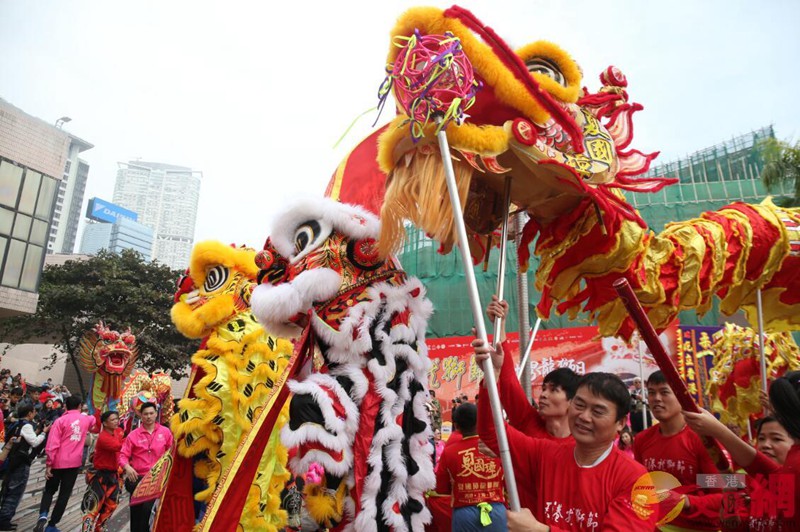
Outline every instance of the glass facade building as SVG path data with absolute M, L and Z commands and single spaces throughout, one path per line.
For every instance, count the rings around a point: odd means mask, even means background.
M 132 249 L 142 254 L 145 260 L 150 261 L 154 237 L 153 229 L 128 218 L 120 217 L 115 223 L 89 223 L 85 226 L 80 247 L 80 253 L 91 255 L 95 254 L 102 249 L 106 249 L 117 254 L 124 249 Z
M 0 156 L 0 285 L 29 292 L 37 292 L 48 237 L 48 233 L 58 182 L 52 178 Z

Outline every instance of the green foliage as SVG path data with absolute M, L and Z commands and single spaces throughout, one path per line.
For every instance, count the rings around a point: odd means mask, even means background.
M 0 336 L 14 343 L 37 342 L 52 342 L 55 347 L 69 354 L 72 363 L 77 365 L 78 343 L 85 331 L 101 320 L 114 329 L 122 331 L 129 328 L 136 337 L 139 348 L 138 366 L 148 371 L 163 370 L 169 372 L 175 379 L 185 376 L 191 354 L 197 350 L 197 344 L 183 337 L 171 323 L 170 314 L 176 279 L 182 273 L 157 262 L 145 262 L 140 254 L 130 249 L 118 254 L 102 251 L 87 261 L 68 261 L 62 265 L 49 266 L 44 270 L 39 289 L 40 297 L 36 314 L 0 321 Z
M 762 179 L 768 190 L 774 191 L 779 187 L 787 185 L 794 188 L 794 197 L 778 199 L 775 203 L 785 207 L 800 206 L 800 142 L 793 144 L 773 138 L 767 138 L 759 144 L 765 164 L 761 174 Z

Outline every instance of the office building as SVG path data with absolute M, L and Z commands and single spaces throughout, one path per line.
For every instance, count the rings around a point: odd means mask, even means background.
M 86 215 L 90 220 L 84 228 L 80 248 L 80 254 L 94 255 L 103 248 L 117 254 L 124 249 L 132 249 L 142 254 L 145 260 L 151 260 L 154 235 L 153 229 L 137 222 L 138 214 L 98 198 L 92 198 L 88 205 Z
M 82 199 L 88 167 L 79 171 L 80 162 L 76 155 L 93 146 L 58 127 L 26 113 L 0 98 L 0 317 L 35 313 L 38 300 L 38 289 L 46 250 L 54 249 L 57 242 L 64 243 L 70 226 L 70 215 L 73 199 L 71 195 L 80 192 L 79 203 Z M 50 228 L 56 206 L 60 207 L 58 228 Z M 63 185 L 64 176 L 69 176 L 71 185 Z M 74 244 L 77 221 L 71 239 Z M 59 123 L 67 121 L 65 116 Z
M 166 264 L 174 269 L 184 269 L 188 266 L 193 243 L 202 172 L 185 167 L 153 162 L 132 161 L 128 163 L 120 163 L 113 198 L 114 203 L 137 213 L 139 223 L 154 229 L 154 240 L 152 250 L 152 258 Z

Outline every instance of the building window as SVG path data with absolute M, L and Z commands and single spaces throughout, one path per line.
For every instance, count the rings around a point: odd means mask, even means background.
M 4 160 L 0 162 L 0 204 L 15 208 L 19 194 L 23 171 L 24 169 Z
M 35 291 L 38 283 L 41 263 L 44 250 L 41 246 L 32 245 L 28 245 L 22 270 L 19 286 L 20 290 Z
M 2 285 L 14 288 L 18 287 L 24 261 L 26 244 L 19 240 L 11 239 L 1 281 Z
M 13 225 L 14 216 L 14 212 L 10 210 L 0 207 L 0 234 L 10 235 Z M 2 264 L 1 260 L 0 264 Z
M 26 214 L 33 215 L 35 208 L 41 182 L 41 174 L 29 169 L 25 173 L 25 178 L 18 206 L 18 211 Z

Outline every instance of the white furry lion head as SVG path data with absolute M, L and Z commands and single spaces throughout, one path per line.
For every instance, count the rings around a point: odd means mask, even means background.
M 376 241 L 380 228 L 378 218 L 361 208 L 321 198 L 306 198 L 295 203 L 276 216 L 273 226 L 273 231 L 264 248 L 256 257 L 256 263 L 260 269 L 258 278 L 259 282 L 252 295 L 252 309 L 259 322 L 270 332 L 279 336 L 290 337 L 297 336 L 305 325 L 304 317 L 311 310 L 315 311 L 357 286 L 362 287 L 383 270 L 396 267 L 394 259 L 381 260 L 378 255 Z

